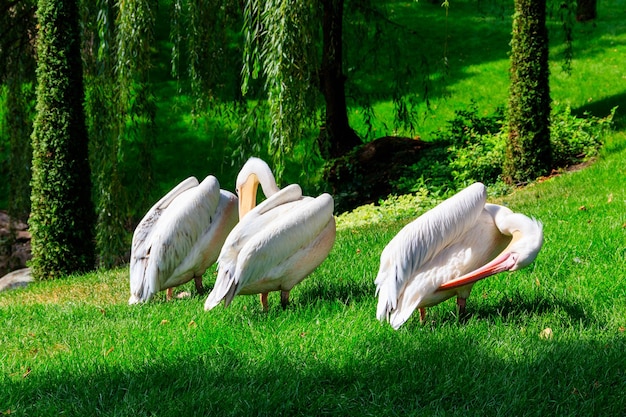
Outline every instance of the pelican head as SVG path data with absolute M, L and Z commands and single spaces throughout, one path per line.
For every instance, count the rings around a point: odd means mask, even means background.
M 264 194 L 267 198 L 279 191 L 277 184 L 270 168 L 267 163 L 260 159 L 252 156 L 243 166 L 237 177 L 236 184 L 236 189 L 239 199 L 239 216 L 240 220 L 246 214 L 256 206 L 256 197 L 259 184 L 261 185 Z
M 494 259 L 483 266 L 467 274 L 441 285 L 438 290 L 450 289 L 469 284 L 504 271 L 514 271 L 524 268 L 533 262 L 537 256 L 543 244 L 543 224 L 537 220 L 518 213 L 514 213 L 506 207 L 487 203 L 484 208 L 492 214 L 496 226 L 502 234 L 512 236 L 509 244 Z

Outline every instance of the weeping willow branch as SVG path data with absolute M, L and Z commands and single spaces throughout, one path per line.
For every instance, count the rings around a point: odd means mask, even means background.
M 317 67 L 317 54 L 314 48 L 318 26 L 316 18 L 317 11 L 315 2 L 291 0 L 268 0 L 263 3 L 250 0 L 245 3 L 244 14 L 244 56 L 243 91 L 246 92 L 251 79 L 261 78 L 265 80 L 265 89 L 267 93 L 271 123 L 269 146 L 269 153 L 273 156 L 275 169 L 279 177 L 285 168 L 285 156 L 290 154 L 302 136 L 305 124 L 313 117 L 316 100 L 316 95 L 314 75 Z
M 118 11 L 116 0 L 99 0 L 94 3 L 83 1 L 83 21 L 89 23 L 84 29 L 88 45 L 83 48 L 87 90 L 86 100 L 87 124 L 90 141 L 89 145 L 90 163 L 92 168 L 93 198 L 96 208 L 97 220 L 95 233 L 97 266 L 107 268 L 118 265 L 123 262 L 127 250 L 129 233 L 125 226 L 129 205 L 128 198 L 122 185 L 122 179 L 120 175 L 122 164 L 118 160 L 120 123 L 118 111 L 120 107 L 118 101 L 117 81 L 115 73 L 116 55 L 115 17 Z M 91 16 L 97 17 L 92 21 Z
M 127 189 L 144 191 L 138 196 L 131 200 L 137 205 L 129 211 L 134 214 L 144 212 L 148 204 L 149 191 L 153 182 L 152 155 L 154 136 L 153 132 L 156 107 L 149 80 L 149 72 L 151 68 L 151 47 L 154 42 L 154 27 L 157 4 L 155 0 L 118 0 L 119 12 L 117 22 L 117 56 L 116 69 L 120 122 L 118 160 L 129 165 L 124 176 L 124 184 Z

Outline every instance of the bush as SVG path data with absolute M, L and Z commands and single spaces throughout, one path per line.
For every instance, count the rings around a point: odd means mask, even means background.
M 494 134 L 489 133 L 479 137 L 475 142 L 463 147 L 455 146 L 448 147 L 450 154 L 450 166 L 456 188 L 461 188 L 478 181 L 488 184 L 495 183 L 499 178 L 502 173 L 502 166 L 505 158 L 507 133 L 504 130 Z
M 454 119 L 448 123 L 448 129 L 437 134 L 437 140 L 450 144 L 445 148 L 434 148 L 409 169 L 405 175 L 393 184 L 400 193 L 412 193 L 425 188 L 434 195 L 445 196 L 452 194 L 470 184 L 478 181 L 491 185 L 501 182 L 508 135 L 502 112 L 498 110 L 495 114 L 482 117 L 478 115 L 476 107 L 472 102 L 468 109 L 456 111 Z M 616 108 L 604 119 L 588 115 L 582 119 L 573 115 L 570 108 L 556 105 L 551 114 L 551 141 L 553 160 L 553 169 L 560 169 L 582 162 L 597 155 L 603 143 L 602 138 L 607 129 L 611 127 Z
M 562 168 L 582 162 L 597 155 L 599 150 L 603 144 L 603 137 L 607 130 L 611 127 L 617 107 L 613 108 L 608 116 L 604 118 L 600 118 L 592 116 L 586 113 L 584 118 L 577 117 L 571 113 L 571 109 L 568 105 L 563 108 L 558 108 L 553 111 L 551 123 L 551 143 L 553 155 L 553 163 L 556 168 Z

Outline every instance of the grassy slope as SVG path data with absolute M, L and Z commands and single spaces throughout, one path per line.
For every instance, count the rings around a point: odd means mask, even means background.
M 127 307 L 127 269 L 120 269 L 53 282 L 36 283 L 29 288 L 0 294 L 0 385 L 0 411 L 24 415 L 210 415 L 325 415 L 440 415 L 617 415 L 626 412 L 624 352 L 626 348 L 626 236 L 626 136 L 615 135 L 605 156 L 590 168 L 545 180 L 499 201 L 544 221 L 546 244 L 535 263 L 521 272 L 500 275 L 478 284 L 468 302 L 470 318 L 462 324 L 455 317 L 453 299 L 428 310 L 429 320 L 423 327 L 414 318 L 397 332 L 375 320 L 374 282 L 380 251 L 405 222 L 385 223 L 365 228 L 341 230 L 329 259 L 292 293 L 292 305 L 284 312 L 273 295 L 269 314 L 262 313 L 256 296 L 237 296 L 230 308 L 203 312 L 204 296 L 164 303 L 162 293 L 156 301 L 141 306 Z M 551 340 L 540 337 L 545 328 L 553 330 Z M 213 279 L 212 271 L 205 278 L 209 286 Z
M 409 92 L 420 99 L 415 111 L 420 115 L 416 133 L 425 139 L 432 139 L 432 133 L 441 129 L 453 118 L 455 110 L 466 109 L 470 101 L 475 101 L 483 115 L 488 115 L 505 106 L 508 95 L 511 21 L 513 2 L 488 0 L 479 2 L 467 1 L 451 1 L 447 19 L 443 8 L 429 1 L 409 2 L 390 2 L 389 10 L 392 19 L 406 26 L 409 31 L 400 40 L 402 45 L 400 65 L 412 65 L 419 81 L 412 83 Z M 625 0 L 609 0 L 598 4 L 599 18 L 591 23 L 576 23 L 573 28 L 573 52 L 572 71 L 568 73 L 562 69 L 564 62 L 564 33 L 556 10 L 548 14 L 550 49 L 551 95 L 555 103 L 569 105 L 580 114 L 586 111 L 601 117 L 606 116 L 612 107 L 625 103 L 623 58 L 626 53 L 624 40 L 626 36 Z M 374 92 L 382 98 L 374 107 L 379 118 L 372 138 L 393 133 L 382 124 L 394 119 L 389 96 L 390 86 L 383 81 L 391 77 L 384 73 L 385 65 L 372 68 L 365 67 L 362 72 L 371 75 L 369 84 L 380 90 Z M 358 109 L 354 109 L 350 120 L 359 132 L 365 132 Z M 424 76 L 428 82 L 429 109 L 426 105 L 423 83 Z M 626 124 L 625 111 L 622 107 L 618 112 L 622 127 Z
M 262 314 L 256 297 L 238 297 L 230 308 L 203 312 L 204 296 L 164 303 L 163 296 L 145 306 L 128 307 L 128 270 L 122 269 L 32 285 L 29 289 L 0 293 L 0 412 L 18 415 L 266 415 L 325 414 L 376 415 L 547 415 L 616 415 L 626 413 L 624 353 L 626 349 L 626 236 L 626 135 L 616 133 L 601 161 L 583 171 L 565 174 L 512 194 L 500 202 L 544 221 L 546 243 L 536 262 L 525 270 L 492 278 L 477 285 L 468 302 L 469 320 L 459 324 L 452 299 L 429 310 L 429 322 L 422 327 L 413 319 L 397 332 L 375 320 L 374 280 L 381 250 L 407 220 L 340 232 L 330 258 L 292 293 L 292 305 L 283 313 L 274 294 L 270 313 Z M 553 92 L 557 100 L 570 102 L 575 109 L 596 111 L 601 117 L 624 98 L 623 68 L 618 61 L 624 54 L 624 0 L 601 2 L 601 17 L 596 26 L 578 26 L 581 34 L 591 31 L 591 41 L 577 43 L 576 51 L 585 51 L 570 78 L 553 68 Z M 181 168 L 172 178 L 211 173 L 222 158 L 212 159 L 206 131 L 191 131 L 174 105 L 161 103 L 160 111 L 169 115 L 158 141 L 165 145 L 156 165 Z M 483 63 L 467 44 L 456 48 L 466 51 L 463 82 L 449 81 L 436 103 L 439 110 L 465 104 L 473 97 L 489 98 L 496 107 L 506 95 L 506 45 L 500 46 L 493 59 Z M 511 26 L 484 18 L 481 33 L 490 28 L 508 33 Z M 446 113 L 427 113 L 430 126 L 442 126 Z M 456 39 L 472 39 L 463 29 L 481 21 L 480 15 L 456 31 Z M 541 331 L 552 328 L 553 339 L 540 338 Z M 185 147 L 171 139 L 185 136 Z M 212 270 L 205 279 L 208 287 L 214 278 Z M 494 42 L 502 36 L 495 33 L 487 37 Z M 481 92 L 489 84 L 502 87 Z M 440 8 L 418 1 L 419 7 Z M 417 26 L 426 34 L 427 22 Z
M 388 1 L 388 10 L 391 20 L 403 26 L 399 33 L 400 56 L 388 57 L 385 50 L 371 55 L 368 40 L 346 38 L 347 52 L 350 56 L 347 67 L 349 100 L 353 83 L 375 94 L 374 110 L 377 116 L 369 139 L 392 134 L 406 135 L 411 132 L 394 129 L 388 70 L 398 67 L 410 67 L 414 72 L 414 79 L 405 86 L 407 94 L 416 98 L 417 104 L 413 110 L 419 115 L 415 134 L 429 140 L 453 118 L 455 110 L 466 109 L 473 99 L 483 115 L 491 114 L 498 108 L 505 106 L 508 92 L 508 58 L 511 27 L 512 1 L 483 0 L 479 2 L 459 0 L 452 2 L 447 19 L 443 8 L 428 1 Z M 221 119 L 194 119 L 190 116 L 191 98 L 179 91 L 175 81 L 169 76 L 168 9 L 163 6 L 158 25 L 159 44 L 155 70 L 152 75 L 158 106 L 156 120 L 155 177 L 157 184 L 152 193 L 155 201 L 181 180 L 192 175 L 203 177 L 209 174 L 217 175 L 224 188 L 233 189 L 238 166 L 231 166 L 232 143 L 229 149 L 223 145 L 232 141 L 231 128 Z M 599 3 L 599 18 L 593 23 L 574 25 L 574 58 L 571 75 L 563 71 L 563 34 L 555 13 L 550 20 L 551 58 L 551 94 L 556 103 L 567 104 L 580 114 L 588 110 L 597 116 L 605 117 L 613 106 L 624 103 L 626 96 L 622 59 L 626 54 L 626 13 L 625 0 L 608 0 Z M 350 108 L 350 122 L 360 134 L 365 135 L 367 131 L 359 108 Z M 286 173 L 285 182 L 303 182 L 296 162 Z M 8 190 L 6 181 L 0 181 L 0 208 L 6 208 Z M 618 109 L 619 128 L 626 126 L 626 109 Z M 428 87 L 429 108 L 425 102 L 425 83 Z M 6 150 L 0 149 L 0 158 L 8 158 Z M 305 183 L 305 191 L 317 189 Z M 307 173 L 314 178 L 320 177 L 315 173 Z M 448 63 L 444 67 L 444 54 Z

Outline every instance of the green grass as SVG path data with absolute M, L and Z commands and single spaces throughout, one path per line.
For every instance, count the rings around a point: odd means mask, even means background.
M 433 140 L 433 133 L 445 128 L 445 124 L 454 117 L 454 111 L 466 108 L 472 100 L 478 104 L 482 116 L 493 114 L 499 108 L 504 108 L 508 97 L 511 21 L 513 1 L 497 2 L 488 0 L 479 2 L 467 1 L 451 1 L 447 20 L 444 7 L 428 1 L 410 2 L 400 1 L 389 3 L 390 18 L 406 26 L 407 30 L 400 39 L 402 44 L 400 64 L 414 67 L 416 79 L 407 94 L 417 96 L 421 102 L 414 110 L 420 115 L 416 134 L 427 140 Z M 570 105 L 576 114 L 587 112 L 599 117 L 605 117 L 613 106 L 621 105 L 618 115 L 618 125 L 626 126 L 624 103 L 626 98 L 626 85 L 622 62 L 626 52 L 625 0 L 609 0 L 598 4 L 598 20 L 587 23 L 575 23 L 573 30 L 573 58 L 570 73 L 564 71 L 565 55 L 564 33 L 557 12 L 553 11 L 548 17 L 550 48 L 551 97 L 556 103 Z M 393 112 L 389 96 L 390 87 L 384 81 L 391 77 L 382 71 L 385 65 L 363 68 L 363 74 L 376 74 L 368 84 L 381 90 L 374 93 L 382 98 L 373 106 L 378 118 L 371 139 L 394 133 L 408 135 L 406 131 L 393 132 L 390 128 Z M 362 135 L 366 130 L 362 123 L 360 108 L 354 108 L 351 114 L 351 122 Z M 428 92 L 430 107 L 424 101 L 423 77 L 429 82 Z
M 230 307 L 203 312 L 204 295 L 166 302 L 162 293 L 152 303 L 128 307 L 128 269 L 124 268 L 34 284 L 29 288 L 0 293 L 0 385 L 0 412 L 13 415 L 333 415 L 615 415 L 626 413 L 626 362 L 623 355 L 626 350 L 626 136 L 615 133 L 597 162 L 581 171 L 563 173 L 496 200 L 544 222 L 545 244 L 534 264 L 519 272 L 495 276 L 476 285 L 468 303 L 469 318 L 458 320 L 453 299 L 429 309 L 425 326 L 415 316 L 397 332 L 375 320 L 374 281 L 382 248 L 410 218 L 375 223 L 365 227 L 351 227 L 345 217 L 330 257 L 307 279 L 293 290 L 291 305 L 283 312 L 276 294 L 270 295 L 270 311 L 263 314 L 256 296 L 237 296 Z M 205 284 L 210 288 L 215 278 L 213 269 L 205 274 Z M 552 339 L 540 336 L 546 328 L 552 329 Z M 194 292 L 190 283 L 183 288 Z
M 535 263 L 520 272 L 495 276 L 476 285 L 468 303 L 469 318 L 458 320 L 453 299 L 429 309 L 425 326 L 414 317 L 397 332 L 375 320 L 374 282 L 382 249 L 411 217 L 397 217 L 357 228 L 343 222 L 329 258 L 292 292 L 292 302 L 285 312 L 280 309 L 277 294 L 270 295 L 270 312 L 262 313 L 256 296 L 237 296 L 230 307 L 203 312 L 204 295 L 167 302 L 163 293 L 146 305 L 128 307 L 128 268 L 124 268 L 33 284 L 29 288 L 0 293 L 0 413 L 27 416 L 69 415 L 73 416 L 288 415 L 577 415 L 622 415 L 626 413 L 626 134 L 614 132 L 597 162 L 581 171 L 564 173 L 494 200 L 544 222 L 545 244 Z M 453 2 L 448 21 L 450 69 L 445 75 L 438 66 L 445 27 L 440 6 L 421 2 L 398 2 L 398 14 L 418 32 L 405 41 L 415 63 L 423 54 L 431 58 L 432 82 L 431 110 L 420 108 L 423 121 L 418 133 L 426 137 L 474 99 L 486 115 L 505 103 L 508 85 L 509 3 L 481 2 L 488 10 L 478 9 L 475 2 Z M 624 102 L 625 89 L 622 59 L 626 54 L 625 0 L 610 0 L 599 3 L 599 19 L 593 24 L 577 24 L 572 75 L 561 72 L 562 42 L 553 26 L 552 94 L 556 101 L 570 104 L 575 111 L 606 116 L 612 106 Z M 220 142 L 226 134 L 218 125 L 200 124 L 200 129 L 189 124 L 187 98 L 178 96 L 169 81 L 164 80 L 160 92 L 156 167 L 163 191 L 187 176 L 217 173 L 227 189 L 233 181 Z M 390 117 L 390 103 L 383 95 L 375 110 L 384 121 Z M 216 274 L 212 268 L 205 276 L 205 285 L 211 288 Z M 624 127 L 624 109 L 619 109 L 618 128 Z M 547 327 L 552 330 L 553 338 L 540 337 Z M 391 133 L 377 126 L 379 136 Z M 192 283 L 182 288 L 194 292 Z

